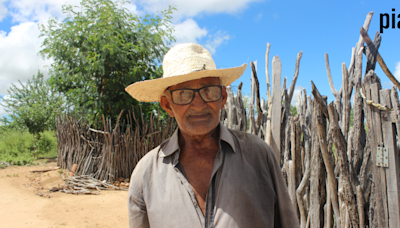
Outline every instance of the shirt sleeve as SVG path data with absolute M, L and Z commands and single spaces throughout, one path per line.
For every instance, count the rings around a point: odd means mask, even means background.
M 274 228 L 295 228 L 299 227 L 299 222 L 288 193 L 288 190 L 283 177 L 278 161 L 275 156 L 271 148 L 268 146 L 267 150 L 268 150 L 267 160 L 268 164 L 271 174 L 277 198 L 277 201 L 275 207 L 275 216 L 274 222 L 275 220 Z
M 129 224 L 129 228 L 150 228 L 147 214 L 146 205 L 143 198 L 143 169 L 139 162 L 132 173 L 130 183 L 128 195 L 128 208 Z

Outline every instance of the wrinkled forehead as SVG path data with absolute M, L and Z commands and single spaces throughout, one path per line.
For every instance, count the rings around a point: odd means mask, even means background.
M 217 77 L 204 77 L 206 78 L 202 78 L 184 82 L 179 84 L 168 87 L 166 90 L 172 90 L 189 88 L 191 89 L 195 89 L 207 86 L 216 85 L 221 85 L 221 80 Z

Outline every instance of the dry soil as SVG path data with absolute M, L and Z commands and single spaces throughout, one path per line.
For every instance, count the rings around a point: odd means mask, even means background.
M 32 227 L 37 228 L 83 228 L 128 227 L 127 198 L 127 191 L 122 191 L 112 190 L 102 191 L 97 195 L 75 195 L 58 192 L 50 193 L 49 189 L 60 185 L 64 185 L 60 173 L 56 170 L 40 174 L 32 173 L 29 171 L 48 169 L 56 166 L 55 162 L 36 166 L 11 166 L 4 169 L 0 169 L 0 228 L 28 228 Z

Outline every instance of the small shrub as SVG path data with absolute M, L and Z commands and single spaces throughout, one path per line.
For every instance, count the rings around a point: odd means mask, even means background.
M 21 130 L 9 129 L 5 130 L 3 129 L 0 133 L 0 161 L 4 161 L 11 164 L 16 165 L 22 165 L 33 164 L 35 159 L 40 158 L 57 158 L 57 140 L 54 136 L 54 131 L 45 131 L 39 141 L 35 145 L 33 135 L 26 130 Z
M 54 135 L 54 131 L 45 131 L 42 135 L 40 140 L 38 142 L 38 154 L 39 152 L 41 158 L 57 158 L 57 140 L 55 136 Z

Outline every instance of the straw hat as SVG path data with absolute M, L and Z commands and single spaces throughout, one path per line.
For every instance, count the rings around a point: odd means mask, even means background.
M 129 93 L 134 98 L 139 101 L 146 102 L 159 102 L 163 93 L 168 87 L 188 81 L 208 77 L 219 77 L 221 81 L 221 85 L 225 86 L 229 85 L 243 74 L 248 64 L 233 68 L 217 69 L 213 59 L 209 51 L 200 45 L 191 43 L 186 43 L 184 44 L 179 44 L 170 49 L 164 57 L 163 64 L 163 77 L 161 78 L 151 80 L 147 80 L 134 83 L 125 88 L 125 91 Z

